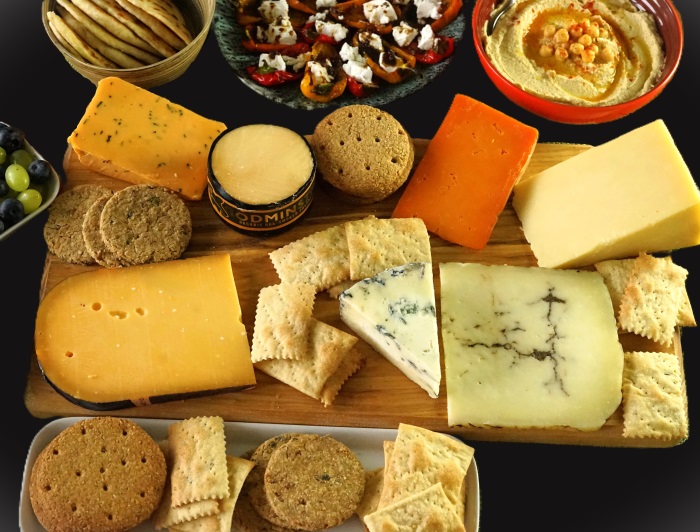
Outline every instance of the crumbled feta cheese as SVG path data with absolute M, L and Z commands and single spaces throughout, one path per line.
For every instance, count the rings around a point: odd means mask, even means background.
M 387 24 L 393 21 L 397 20 L 397 15 L 391 3 L 387 0 L 369 0 L 363 4 L 363 11 L 366 19 L 372 24 L 378 25 Z
M 342 46 L 339 51 L 340 58 L 344 61 L 355 61 L 359 62 L 361 61 L 365 61 L 364 57 L 359 53 L 358 47 L 355 47 L 346 42 Z
M 326 60 L 325 65 L 319 62 L 315 61 L 310 61 L 306 64 L 309 66 L 310 72 L 312 79 L 314 85 L 319 85 L 332 82 L 334 77 L 329 73 L 328 69 L 332 67 L 332 66 L 329 60 Z
M 414 28 L 408 24 L 406 22 L 402 21 L 399 26 L 394 26 L 392 29 L 392 35 L 394 39 L 398 46 L 402 47 L 406 46 L 412 42 L 414 38 L 418 35 L 418 30 Z
M 424 50 L 428 50 L 432 49 L 435 43 L 435 35 L 433 31 L 431 26 L 426 24 L 421 30 L 419 39 L 417 45 L 419 49 Z
M 380 36 L 374 33 L 368 32 L 360 32 L 359 35 L 359 39 L 361 43 L 366 44 L 380 52 L 383 51 L 383 45 L 382 40 Z
M 269 24 L 265 33 L 267 43 L 275 43 L 291 45 L 297 43 L 297 37 L 294 28 L 292 27 L 290 19 L 288 18 L 280 18 L 275 21 L 275 23 Z
M 315 29 L 319 34 L 326 35 L 331 37 L 337 42 L 341 41 L 346 38 L 348 31 L 346 27 L 338 23 L 326 22 L 322 20 L 315 20 Z
M 260 67 L 268 66 L 277 70 L 286 70 L 286 63 L 282 55 L 275 52 L 270 53 L 262 53 L 259 58 L 258 65 Z
M 389 73 L 394 72 L 397 68 L 395 55 L 393 53 L 382 52 L 379 56 L 378 62 L 382 69 Z M 391 60 L 387 61 L 388 57 L 391 57 Z
M 296 57 L 292 56 L 288 56 L 284 55 L 282 56 L 287 66 L 292 68 L 292 70 L 296 72 L 304 68 L 306 64 L 309 60 L 311 56 L 311 52 L 306 52 L 308 53 L 300 54 Z
M 316 9 L 319 10 L 326 9 L 332 7 L 336 5 L 336 0 L 316 0 Z
M 287 0 L 263 0 L 258 7 L 258 11 L 263 18 L 267 23 L 271 23 L 275 21 L 279 18 L 288 18 L 289 10 Z
M 309 16 L 307 20 L 307 23 L 315 22 L 317 20 L 325 20 L 326 18 L 327 12 L 325 11 L 320 11 L 315 14 Z
M 416 16 L 419 22 L 424 22 L 426 18 L 435 20 L 439 19 L 442 15 L 439 10 L 441 4 L 441 0 L 413 0 L 416 7 Z
M 363 84 L 372 84 L 372 70 L 368 65 L 353 61 L 349 61 L 343 64 L 343 69 L 348 76 Z

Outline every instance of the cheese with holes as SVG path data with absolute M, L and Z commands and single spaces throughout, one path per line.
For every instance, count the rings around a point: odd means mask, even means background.
M 566 160 L 520 182 L 514 186 L 513 206 L 521 222 L 524 233 L 540 266 L 563 268 L 589 265 L 602 260 L 636 256 L 640 253 L 673 250 L 700 244 L 700 191 L 663 121 L 657 120 Z
M 209 119 L 153 93 L 116 77 L 107 77 L 98 82 L 95 93 L 78 125 L 68 138 L 68 142 L 84 166 L 99 173 L 135 184 L 152 184 L 167 187 L 188 200 L 200 200 L 207 185 L 207 160 L 211 146 L 216 137 L 227 128 L 224 123 Z
M 341 320 L 376 350 L 434 398 L 438 398 L 441 379 L 441 373 L 435 298 L 431 262 L 418 262 L 395 267 L 358 282 L 339 295 Z
M 429 231 L 450 242 L 474 249 L 481 249 L 485 247 L 517 181 L 524 171 L 536 147 L 538 131 L 495 109 L 465 95 L 457 94 L 443 121 L 418 164 L 393 213 L 393 217 L 417 217 L 423 219 Z
M 49 291 L 40 303 L 36 317 L 35 343 L 38 362 L 47 380 L 70 399 L 88 408 L 108 404 L 118 406 L 146 404 L 150 401 L 245 389 L 253 386 L 256 382 L 250 355 L 249 342 L 243 322 L 229 254 L 211 255 L 115 269 L 101 269 L 69 276 Z
M 448 420 L 449 426 L 468 426 L 538 428 L 568 427 L 581 430 L 595 430 L 601 427 L 620 405 L 624 355 L 618 336 L 612 304 L 602 277 L 597 272 L 469 263 L 440 263 L 442 335 L 446 381 Z

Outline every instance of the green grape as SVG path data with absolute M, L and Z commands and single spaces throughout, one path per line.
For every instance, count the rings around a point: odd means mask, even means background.
M 6 151 L 4 148 L 0 147 L 0 164 L 2 164 L 5 162 L 7 155 Z
M 43 200 L 41 195 L 38 190 L 32 189 L 28 189 L 19 193 L 17 199 L 22 203 L 25 215 L 29 214 L 33 212 L 40 207 Z
M 11 153 L 9 159 L 10 163 L 18 164 L 26 169 L 29 167 L 34 158 L 29 152 L 23 149 L 18 149 Z
M 8 166 L 5 172 L 5 179 L 10 189 L 20 192 L 26 190 L 30 183 L 29 175 L 26 169 L 19 164 L 13 163 Z

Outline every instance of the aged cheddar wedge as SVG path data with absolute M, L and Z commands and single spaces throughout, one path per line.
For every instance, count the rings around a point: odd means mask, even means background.
M 172 189 L 186 199 L 200 200 L 207 185 L 207 159 L 212 142 L 227 127 L 223 123 L 208 119 L 151 92 L 116 77 L 107 77 L 98 82 L 95 93 L 78 125 L 68 138 L 68 142 L 79 158 L 81 163 L 94 171 L 135 184 L 145 183 L 159 185 Z
M 636 256 L 640 253 L 672 250 L 700 244 L 700 193 L 665 124 L 659 119 L 573 157 L 516 184 L 514 188 L 513 206 L 522 224 L 524 233 L 540 266 L 561 268 L 588 265 L 604 260 Z
M 415 262 L 385 270 L 374 276 L 360 281 L 340 294 L 339 299 L 340 319 L 376 350 L 434 398 L 438 398 L 441 379 L 441 372 L 435 297 L 431 262 Z
M 567 427 L 582 430 L 597 430 L 620 405 L 624 354 L 619 340 L 611 301 L 601 275 L 596 272 L 468 263 L 440 263 L 442 337 L 444 352 L 449 426 L 470 426 L 526 428 L 533 427 L 544 428 Z
M 116 269 L 101 269 L 75 275 L 64 280 L 47 293 L 38 308 L 35 332 L 35 343 L 38 362 L 46 379 L 69 399 L 88 408 L 99 409 L 118 408 L 190 396 L 245 389 L 256 384 L 250 350 L 228 253 L 212 255 Z
M 469 248 L 478 249 L 485 247 L 516 182 L 524 171 L 536 146 L 538 131 L 468 96 L 457 94 L 440 127 L 431 141 L 394 210 L 393 218 L 418 217 L 424 220 L 428 230 L 446 240 Z

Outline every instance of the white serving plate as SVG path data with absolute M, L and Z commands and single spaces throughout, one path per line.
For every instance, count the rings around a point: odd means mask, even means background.
M 329 435 L 348 446 L 357 456 L 366 469 L 373 469 L 384 465 L 383 441 L 396 439 L 397 430 L 389 429 L 314 426 L 304 425 L 269 424 L 242 422 L 225 422 L 225 430 L 228 454 L 238 456 L 276 435 L 287 432 L 303 432 Z M 34 514 L 28 494 L 29 479 L 34 462 L 37 456 L 48 443 L 63 430 L 85 418 L 81 417 L 59 418 L 49 423 L 38 432 L 30 445 L 24 471 L 20 499 L 19 518 L 20 530 L 28 532 L 44 532 L 44 528 L 40 525 Z M 479 527 L 480 496 L 477 465 L 474 459 L 466 476 L 467 490 L 465 521 L 466 532 L 477 532 Z M 157 441 L 167 438 L 168 426 L 178 420 L 137 418 L 129 418 L 144 429 Z M 355 531 L 365 531 L 357 515 L 352 518 L 331 530 L 348 532 Z M 139 532 L 155 530 L 149 520 L 134 529 Z

